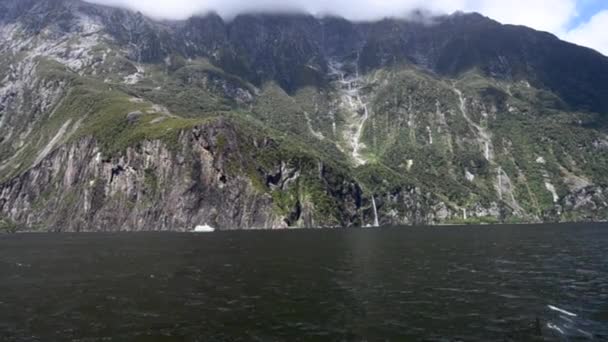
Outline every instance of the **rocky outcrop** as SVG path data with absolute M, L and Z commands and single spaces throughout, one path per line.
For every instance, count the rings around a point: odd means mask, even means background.
M 606 215 L 608 212 L 608 188 L 599 186 L 589 186 L 580 189 L 566 196 L 561 202 L 561 207 L 556 208 L 556 212 L 575 213 L 579 213 L 579 220 L 588 221 L 606 221 L 607 219 Z
M 2 214 L 28 226 L 61 231 L 160 230 L 188 230 L 199 224 L 208 224 L 227 229 L 234 228 L 273 227 L 278 219 L 273 213 L 271 198 L 266 194 L 255 190 L 248 177 L 228 174 L 226 168 L 231 153 L 239 153 L 234 150 L 216 151 L 218 129 L 224 134 L 231 131 L 220 123 L 215 126 L 199 127 L 180 136 L 181 151 L 171 151 L 162 141 L 145 141 L 134 147 L 130 147 L 119 157 L 104 157 L 97 143 L 89 138 L 62 146 L 29 171 L 1 187 L 0 206 Z
M 220 119 L 206 125 L 199 126 L 181 133 L 173 150 L 164 140 L 144 141 L 127 149 L 119 156 L 105 156 L 99 144 L 93 138 L 86 138 L 61 146 L 25 173 L 0 186 L 0 214 L 33 230 L 82 231 L 149 230 L 185 231 L 193 229 L 197 225 L 208 224 L 221 229 L 254 228 L 279 228 L 303 226 L 346 226 L 358 223 L 361 191 L 358 185 L 322 165 L 318 164 L 318 180 L 325 188 L 317 189 L 339 208 L 337 217 L 328 216 L 326 221 L 316 213 L 319 203 L 312 203 L 310 198 L 297 200 L 285 215 L 278 210 L 271 194 L 274 191 L 284 192 L 299 191 L 297 183 L 301 175 L 310 171 L 287 166 L 300 164 L 297 160 L 277 160 L 276 166 L 268 168 L 254 161 L 251 149 L 255 144 L 258 149 L 272 148 L 273 144 L 267 140 L 255 141 L 226 120 Z M 243 170 L 254 170 L 252 174 Z
M 25 173 L 0 186 L 0 215 L 22 229 L 52 231 L 147 231 L 154 230 L 191 231 L 196 225 L 208 224 L 221 229 L 358 226 L 371 225 L 375 216 L 370 197 L 366 196 L 357 182 L 321 163 L 316 164 L 316 179 L 321 188 L 311 188 L 322 193 L 321 197 L 306 196 L 313 191 L 301 180 L 311 173 L 305 162 L 280 158 L 272 165 L 256 163 L 246 144 L 261 150 L 275 145 L 269 138 L 256 139 L 240 132 L 230 121 L 220 120 L 182 132 L 173 148 L 162 140 L 144 141 L 127 149 L 119 156 L 105 156 L 99 144 L 92 138 L 79 139 L 58 148 Z M 434 195 L 414 186 L 394 189 L 388 193 L 374 196 L 381 225 L 422 225 L 452 222 L 464 222 L 468 219 L 492 217 L 499 221 L 509 217 L 509 208 L 492 203 L 488 205 L 476 204 L 463 208 L 441 201 Z M 554 220 L 567 219 L 564 213 L 577 213 L 577 219 L 602 220 L 608 207 L 605 188 L 587 187 L 565 197 L 556 209 Z M 285 209 L 274 193 L 287 194 L 296 193 Z M 322 201 L 329 201 L 333 212 L 321 207 Z M 242 170 L 255 170 L 253 175 Z
M 74 0 L 0 0 L 0 218 L 30 229 L 70 231 L 124 230 L 189 230 L 204 223 L 223 229 L 246 228 L 333 227 L 416 224 L 606 220 L 608 149 L 605 125 L 607 58 L 526 28 L 505 26 L 477 14 L 456 14 L 427 21 L 390 19 L 357 24 L 338 18 L 317 18 L 307 15 L 246 14 L 227 22 L 214 13 L 180 22 L 160 22 L 131 11 Z

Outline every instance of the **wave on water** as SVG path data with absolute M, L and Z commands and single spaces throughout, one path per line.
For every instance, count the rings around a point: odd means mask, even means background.
M 546 327 L 550 330 L 555 332 L 564 337 L 571 338 L 593 339 L 597 337 L 604 337 L 590 332 L 588 331 L 598 332 L 603 330 L 600 323 L 587 319 L 581 317 L 577 314 L 553 305 L 547 305 L 548 309 L 559 314 L 546 324 Z
M 554 311 L 556 311 L 567 315 L 573 317 L 577 317 L 578 315 L 565 310 L 552 305 L 548 305 L 548 308 Z

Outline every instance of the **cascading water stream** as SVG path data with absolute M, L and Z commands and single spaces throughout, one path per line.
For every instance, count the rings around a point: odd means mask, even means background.
M 347 115 L 347 125 L 344 134 L 345 140 L 351 152 L 352 159 L 356 166 L 364 165 L 366 161 L 361 154 L 361 150 L 365 148 L 365 144 L 361 141 L 365 125 L 370 117 L 368 105 L 361 96 L 361 90 L 364 86 L 364 81 L 357 70 L 355 75 L 347 75 L 343 64 L 339 62 L 330 62 L 330 73 L 337 77 L 337 88 L 341 95 L 341 106 L 345 111 Z
M 373 227 L 378 227 L 380 226 L 379 221 L 377 209 L 375 198 L 376 197 L 372 196 L 372 200 L 374 215 L 374 223 Z

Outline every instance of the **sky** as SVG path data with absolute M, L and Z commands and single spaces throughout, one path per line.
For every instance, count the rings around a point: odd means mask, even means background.
M 581 45 L 590 47 L 608 56 L 608 0 L 87 0 L 91 2 L 127 7 L 159 19 L 184 19 L 193 15 L 214 11 L 228 20 L 238 14 L 247 12 L 290 11 L 303 11 L 317 15 L 331 14 L 341 16 L 351 20 L 374 20 L 389 16 L 395 17 L 404 16 L 415 9 L 422 9 L 438 14 L 448 14 L 458 11 L 470 12 L 476 11 L 503 23 L 523 25 L 553 33 L 562 39 Z

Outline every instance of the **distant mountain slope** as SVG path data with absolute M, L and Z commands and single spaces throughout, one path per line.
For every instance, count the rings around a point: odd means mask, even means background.
M 417 224 L 581 220 L 608 219 L 608 134 L 608 58 L 594 51 L 563 42 L 551 35 L 522 27 L 503 25 L 477 14 L 458 14 L 421 21 L 388 20 L 357 24 L 338 18 L 317 18 L 305 15 L 242 15 L 227 23 L 214 14 L 178 22 L 158 22 L 131 11 L 72 0 L 0 0 L 0 219 L 28 229 L 57 230 L 184 230 L 206 223 L 223 228 L 330 226 L 356 226 L 372 224 L 378 219 L 382 224 Z

